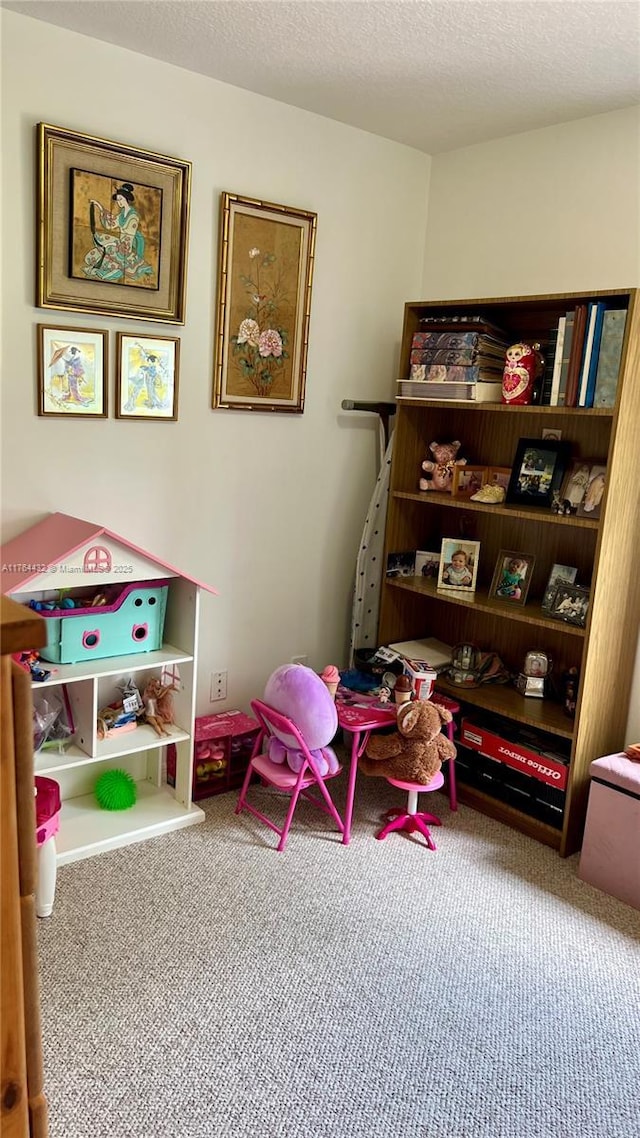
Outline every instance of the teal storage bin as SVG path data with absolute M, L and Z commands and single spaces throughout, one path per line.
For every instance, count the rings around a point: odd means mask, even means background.
M 151 651 L 162 647 L 169 579 L 150 582 L 135 583 L 125 586 L 108 605 L 97 607 L 78 607 L 71 609 L 40 610 L 47 623 L 48 639 L 46 648 L 39 649 L 41 658 L 55 663 L 68 664 L 91 660 Z

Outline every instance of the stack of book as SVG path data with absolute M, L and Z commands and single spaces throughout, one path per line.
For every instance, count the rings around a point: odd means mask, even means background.
M 481 317 L 465 315 L 459 318 L 445 317 L 426 317 L 420 321 L 421 330 L 414 333 L 411 346 L 409 379 L 399 381 L 398 395 L 402 397 L 500 402 L 507 338 L 501 330 Z
M 613 408 L 615 403 L 627 314 L 626 309 L 609 308 L 603 300 L 578 305 L 559 319 L 556 346 L 548 402 L 551 406 Z

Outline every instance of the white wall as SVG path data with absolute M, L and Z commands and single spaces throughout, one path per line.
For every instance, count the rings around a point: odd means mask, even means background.
M 640 108 L 629 109 L 519 135 L 437 156 L 433 159 L 422 293 L 426 299 L 516 295 L 640 286 Z M 627 742 L 640 740 L 640 647 L 639 643 L 627 730 Z M 635 638 L 628 651 L 636 652 Z
M 220 598 L 205 597 L 198 710 L 208 710 L 208 673 L 228 669 L 230 707 L 260 693 L 271 669 L 295 655 L 308 654 L 311 667 L 346 663 L 353 573 L 361 529 L 377 471 L 378 432 L 374 417 L 340 413 L 341 399 L 392 399 L 405 299 L 420 292 L 430 160 L 423 154 L 354 129 L 89 38 L 3 10 L 2 15 L 3 300 L 2 537 L 7 540 L 50 511 L 58 510 L 99 522 L 220 589 Z M 193 185 L 186 327 L 175 327 L 34 309 L 34 124 L 43 121 L 193 160 Z M 314 210 L 318 220 L 305 412 L 300 416 L 210 410 L 219 195 L 223 189 Z M 178 424 L 44 419 L 35 416 L 35 327 L 36 323 L 181 335 L 180 407 Z

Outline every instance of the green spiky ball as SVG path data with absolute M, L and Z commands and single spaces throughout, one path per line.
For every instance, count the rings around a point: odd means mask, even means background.
M 94 790 L 98 804 L 103 809 L 112 811 L 129 809 L 135 804 L 137 795 L 136 784 L 130 774 L 123 770 L 116 769 L 105 772 L 97 779 Z

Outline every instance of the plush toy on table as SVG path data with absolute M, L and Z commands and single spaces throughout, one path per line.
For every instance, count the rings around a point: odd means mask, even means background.
M 293 721 L 306 743 L 314 759 L 319 774 L 323 777 L 337 773 L 339 766 L 338 760 L 333 750 L 329 745 L 337 732 L 338 723 L 335 703 L 325 684 L 318 674 L 303 664 L 282 665 L 272 673 L 265 687 L 264 702 Z M 269 757 L 273 762 L 281 764 L 285 763 L 298 774 L 305 760 L 293 737 L 282 733 L 274 732 L 269 739 L 267 751 Z
M 359 762 L 360 769 L 367 775 L 389 778 L 425 785 L 429 783 L 440 769 L 443 762 L 455 757 L 457 752 L 455 746 L 441 731 L 442 725 L 451 722 L 452 716 L 448 709 L 426 700 L 416 700 L 399 707 L 397 719 L 397 731 L 390 735 L 375 735 L 371 737 Z
M 432 442 L 429 448 L 434 460 L 427 459 L 422 462 L 421 468 L 426 474 L 430 474 L 430 478 L 419 478 L 419 489 L 423 491 L 432 491 L 451 492 L 453 480 L 453 471 L 455 466 L 464 466 L 467 462 L 466 458 L 456 458 L 461 445 L 459 440 L 448 443 Z

